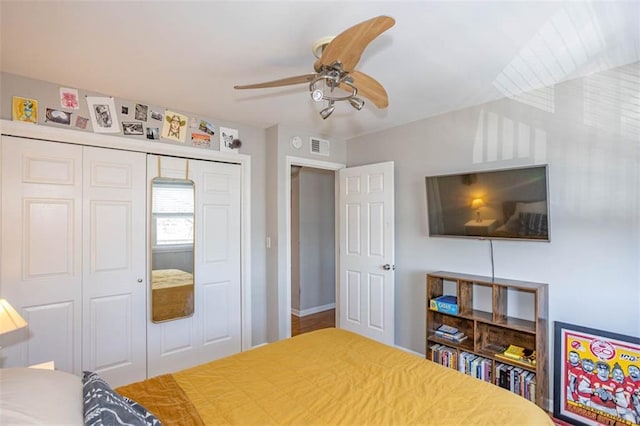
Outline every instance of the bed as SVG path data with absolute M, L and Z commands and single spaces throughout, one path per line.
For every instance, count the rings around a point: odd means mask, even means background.
M 161 321 L 189 316 L 193 313 L 194 306 L 193 293 L 194 289 L 193 284 L 193 274 L 177 269 L 162 269 L 160 270 L 152 270 L 152 295 L 153 317 L 154 321 Z
M 167 374 L 118 388 L 114 393 L 126 401 L 148 410 L 147 424 L 153 425 L 157 418 L 166 425 L 273 425 L 288 424 L 311 425 L 394 425 L 417 424 L 457 425 L 484 424 L 507 425 L 553 425 L 549 416 L 533 403 L 494 385 L 475 379 L 412 354 L 379 343 L 348 331 L 331 328 L 304 334 L 171 374 Z
M 516 237 L 532 239 L 548 239 L 548 221 L 547 202 L 543 200 L 541 201 L 504 201 L 502 204 L 502 210 L 504 223 L 493 232 L 492 236 L 508 238 L 511 237 Z

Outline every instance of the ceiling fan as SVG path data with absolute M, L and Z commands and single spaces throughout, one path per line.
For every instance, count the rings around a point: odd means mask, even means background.
M 315 43 L 313 47 L 314 55 L 318 58 L 314 64 L 315 73 L 300 75 L 262 83 L 234 86 L 235 89 L 252 89 L 284 86 L 308 83 L 312 99 L 317 102 L 326 100 L 329 104 L 319 113 L 324 120 L 331 115 L 335 109 L 334 103 L 338 101 L 348 101 L 356 110 L 362 110 L 365 101 L 356 95 L 369 99 L 377 108 L 386 108 L 388 104 L 388 96 L 383 86 L 377 81 L 368 75 L 354 69 L 359 61 L 364 50 L 374 39 L 395 24 L 395 20 L 387 16 L 379 16 L 362 22 L 351 27 L 336 36 L 322 39 Z M 345 92 L 334 92 L 335 89 L 340 89 Z

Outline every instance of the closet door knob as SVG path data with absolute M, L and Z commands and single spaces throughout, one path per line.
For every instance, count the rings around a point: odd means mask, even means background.
M 137 281 L 138 283 L 142 283 L 143 281 L 143 279 L 142 278 L 138 278 Z

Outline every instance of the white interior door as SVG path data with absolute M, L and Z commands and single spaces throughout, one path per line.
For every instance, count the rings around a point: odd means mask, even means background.
M 83 310 L 83 370 L 96 371 L 113 386 L 119 386 L 146 378 L 146 227 L 146 154 L 90 147 L 84 147 L 83 156 Z
M 358 333 L 390 345 L 394 345 L 394 298 L 395 294 L 394 271 L 394 162 L 386 162 L 343 169 L 338 170 L 339 188 L 339 213 L 340 241 L 338 290 L 339 294 L 338 327 Z
M 16 338 L 13 342 L 2 341 L 2 367 L 24 366 L 54 360 L 56 369 L 81 374 L 81 300 L 82 170 L 82 147 L 73 145 L 2 136 L 2 251 L 0 265 L 0 294 L 15 307 L 28 323 L 28 327 L 7 337 Z

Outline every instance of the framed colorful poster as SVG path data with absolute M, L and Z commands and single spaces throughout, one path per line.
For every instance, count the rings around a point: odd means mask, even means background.
M 554 417 L 578 425 L 636 425 L 640 423 L 640 338 L 583 327 L 560 322 L 556 322 L 554 336 L 555 365 L 554 390 Z

